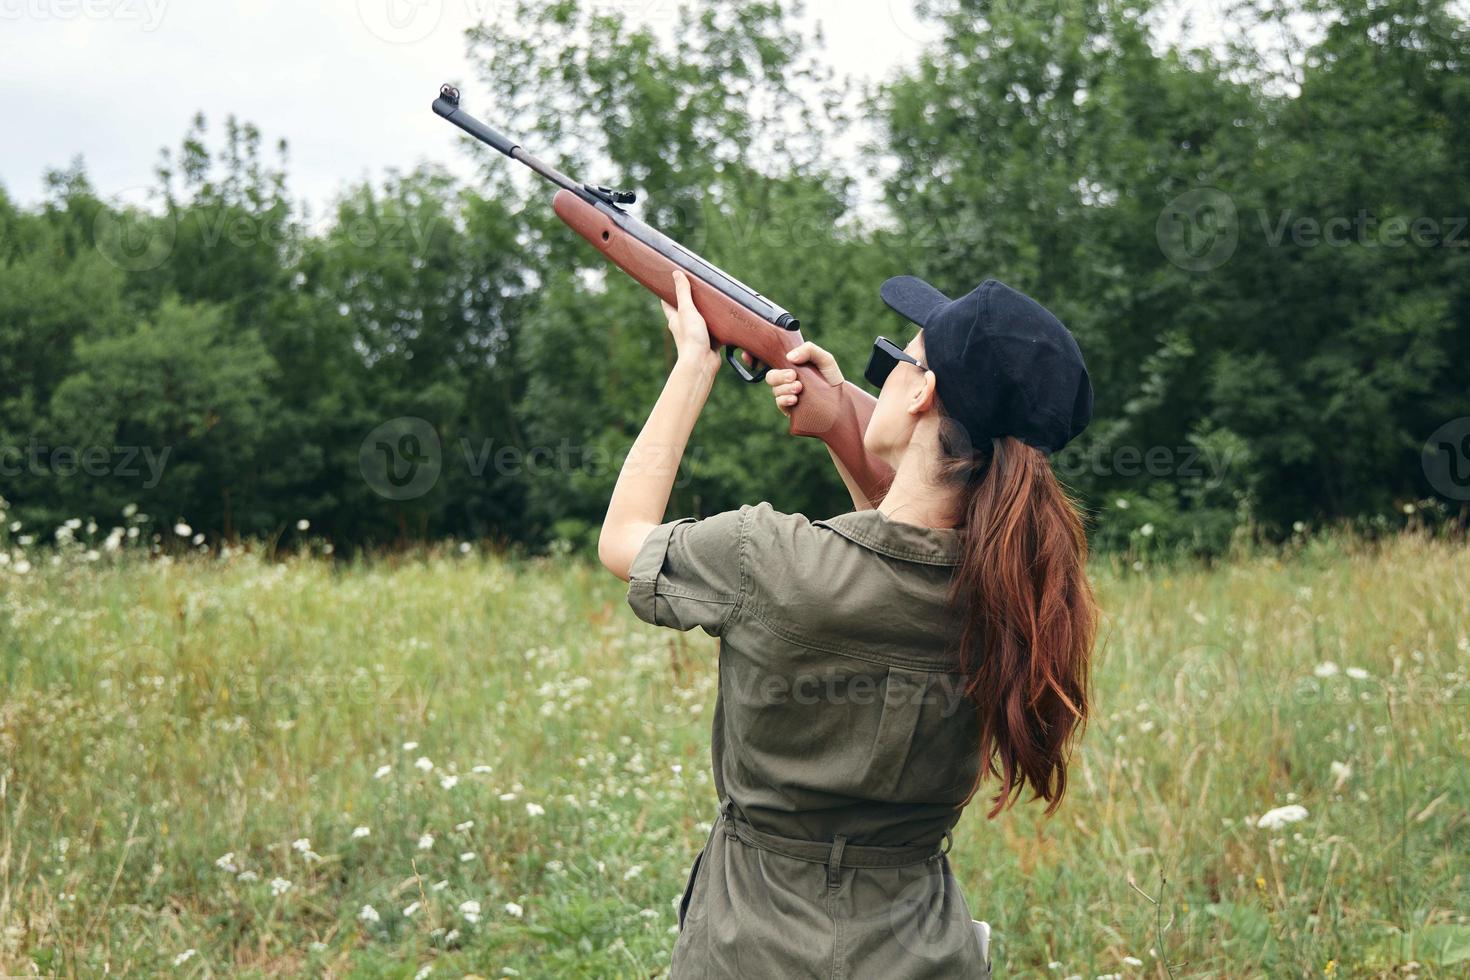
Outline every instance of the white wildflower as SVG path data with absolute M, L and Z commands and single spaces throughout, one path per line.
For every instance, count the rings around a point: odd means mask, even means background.
M 1307 818 L 1309 814 L 1305 807 L 1298 804 L 1291 804 L 1270 810 L 1257 820 L 1257 827 L 1270 830 L 1277 830 L 1289 824 L 1298 822 Z
M 228 852 L 215 860 L 215 866 L 220 869 L 230 873 L 235 873 L 240 869 L 234 864 L 235 852 Z
M 481 906 L 479 902 L 474 900 L 468 900 L 460 904 L 459 910 L 464 919 L 472 924 L 478 922 L 481 916 Z
M 352 832 L 351 837 L 354 839 L 361 839 L 370 836 L 371 832 L 370 828 L 366 826 L 357 826 Z
M 431 891 L 440 892 L 446 889 L 448 886 L 447 880 L 442 880 L 431 885 Z
M 173 529 L 175 534 L 180 537 L 187 538 L 193 534 L 193 530 L 188 524 L 181 521 L 175 524 Z
M 1347 677 L 1356 680 L 1367 680 L 1370 676 L 1368 671 L 1360 667 L 1347 667 L 1344 672 Z
M 358 919 L 364 923 L 375 924 L 380 922 L 380 915 L 372 905 L 364 904 L 358 914 Z
M 425 980 L 432 972 L 433 968 L 432 964 L 424 964 L 414 975 L 414 980 Z
M 420 757 L 414 763 L 415 767 L 424 772 L 429 772 L 434 768 L 434 764 L 428 757 Z
M 1136 957 L 1130 955 L 1123 957 L 1122 961 L 1125 965 L 1137 967 L 1143 965 L 1143 961 Z
M 474 860 L 476 856 L 474 852 L 464 852 L 459 855 L 459 859 L 461 863 L 467 863 Z
M 1352 776 L 1352 769 L 1350 765 L 1346 763 L 1338 761 L 1332 761 L 1330 765 L 1330 773 L 1335 781 L 1334 788 L 1338 788 L 1348 779 Z
M 300 532 L 304 532 L 310 529 L 310 521 L 304 518 L 298 520 L 296 523 L 296 529 Z
M 467 820 L 455 825 L 454 829 L 458 832 L 466 832 L 473 828 L 476 823 L 472 820 Z
M 435 839 L 432 834 L 426 833 L 419 838 L 417 845 L 419 850 L 427 850 L 432 848 L 435 842 Z
M 237 876 L 237 880 L 243 882 L 250 883 L 258 880 L 259 877 L 257 873 L 251 870 L 246 870 L 240 872 Z
M 410 918 L 420 910 L 422 904 L 418 901 L 414 901 L 404 908 L 402 913 L 404 917 L 408 917 Z
M 177 967 L 181 966 L 197 954 L 197 950 L 193 948 L 189 948 L 176 955 L 173 959 L 173 966 Z
M 472 767 L 472 772 L 476 774 L 489 774 L 492 772 L 492 768 L 488 765 L 483 764 L 479 764 Z
M 529 816 L 534 817 L 543 816 L 546 812 L 543 806 L 534 802 L 528 802 L 526 805 L 526 810 Z
M 292 887 L 292 883 L 284 878 L 277 876 L 271 880 L 270 886 L 273 896 L 278 896 L 282 895 Z
M 445 790 L 451 790 L 459 783 L 459 777 L 455 775 L 445 775 L 440 780 L 441 787 Z
M 643 870 L 643 866 L 635 864 L 626 870 L 622 877 L 624 881 L 628 881 L 639 876 Z
M 1146 538 L 1150 537 L 1154 534 L 1155 528 L 1152 523 L 1146 523 L 1139 528 L 1140 535 Z
M 1118 509 L 1125 510 L 1129 508 L 1130 504 L 1128 500 L 1120 497 L 1115 500 L 1115 505 Z
M 407 741 L 402 744 L 402 750 L 406 752 L 410 752 L 418 748 L 419 744 L 417 741 Z
M 513 902 L 505 903 L 504 911 L 511 916 L 515 918 L 521 918 L 524 914 L 524 909 L 520 904 Z
M 386 764 L 381 766 L 375 771 L 374 776 L 375 779 L 381 779 L 387 776 L 391 771 L 391 766 Z
M 1334 661 L 1324 661 L 1316 666 L 1313 670 L 1314 675 L 1319 678 L 1326 678 L 1334 676 L 1339 673 L 1339 667 Z

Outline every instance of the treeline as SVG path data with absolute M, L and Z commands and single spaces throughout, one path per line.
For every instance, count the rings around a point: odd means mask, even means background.
M 1304 0 L 1236 4 L 1238 36 L 1208 52 L 1164 44 L 1147 0 L 950 0 L 932 5 L 943 34 L 918 63 L 861 97 L 820 70 L 821 52 L 797 32 L 781 2 L 703 4 L 670 45 L 608 13 L 564 1 L 521 5 L 513 34 L 478 31 L 467 39 L 481 76 L 465 100 L 575 173 L 640 192 L 639 214 L 782 303 L 857 376 L 873 335 L 906 333 L 876 298 L 884 277 L 918 273 L 955 296 L 987 277 L 1001 278 L 1045 301 L 1078 334 L 1098 392 L 1095 426 L 1056 466 L 1095 512 L 1102 546 L 1220 551 L 1241 528 L 1288 535 L 1299 521 L 1394 520 L 1429 498 L 1453 508 L 1468 494 L 1457 459 L 1426 468 L 1426 441 L 1438 431 L 1451 457 L 1470 406 L 1470 31 L 1446 0 Z M 488 155 L 473 187 L 429 167 L 345 192 L 328 216 L 305 214 L 289 197 L 286 151 L 244 122 L 211 131 L 202 118 L 160 165 L 156 185 L 136 200 L 107 199 L 78 166 L 49 175 L 45 203 L 23 208 L 0 191 L 0 495 L 10 502 L 0 536 L 92 518 L 106 530 L 131 503 L 165 529 L 181 521 L 212 539 L 306 533 L 346 545 L 446 537 L 584 543 L 600 519 L 619 462 L 649 407 L 672 356 L 655 300 L 615 273 L 549 213 L 547 190 Z M 842 509 L 844 498 L 819 443 L 789 439 L 766 394 L 723 379 L 695 434 L 675 498 L 680 512 L 708 513 L 757 499 L 818 515 Z M 858 161 L 832 155 L 855 114 L 876 121 L 880 139 Z M 1260 37 L 1297 39 L 1263 52 Z

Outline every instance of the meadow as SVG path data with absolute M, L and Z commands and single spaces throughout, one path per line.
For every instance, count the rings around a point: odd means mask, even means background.
M 335 561 L 318 546 L 268 558 L 257 550 L 153 556 L 76 546 L 8 554 L 0 582 L 0 974 L 56 976 L 655 977 L 667 968 L 678 894 L 717 807 L 707 763 L 718 649 L 710 637 L 659 632 L 634 620 L 616 580 L 579 559 L 501 556 L 464 545 L 372 561 Z M 1028 805 L 988 822 L 977 805 L 961 821 L 951 859 L 975 914 L 993 924 L 998 977 L 1466 977 L 1470 968 L 1470 555 L 1464 543 L 1412 533 L 1373 542 L 1331 533 L 1210 567 L 1099 560 L 1095 571 L 1106 618 L 1095 671 L 1096 707 L 1063 809 L 1049 821 Z

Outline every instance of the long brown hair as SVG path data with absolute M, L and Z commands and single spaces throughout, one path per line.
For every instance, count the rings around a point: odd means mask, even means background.
M 941 427 L 942 471 L 946 480 L 961 486 L 958 522 L 963 541 L 963 557 L 952 583 L 950 598 L 963 617 L 959 648 L 967 695 L 976 709 L 979 727 L 980 780 L 999 775 L 1000 783 L 988 815 L 992 818 L 1018 800 L 1027 785 L 1053 814 L 1065 794 L 1072 741 L 1088 719 L 1090 662 L 1099 614 L 1086 572 L 1087 542 L 1080 514 L 1040 451 L 1008 436 L 973 449 L 961 430 L 947 421 Z

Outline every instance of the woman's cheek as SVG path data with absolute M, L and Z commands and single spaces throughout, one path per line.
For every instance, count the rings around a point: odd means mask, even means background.
M 889 406 L 880 398 L 864 434 L 864 448 L 869 454 L 882 456 L 891 448 L 891 426 Z

